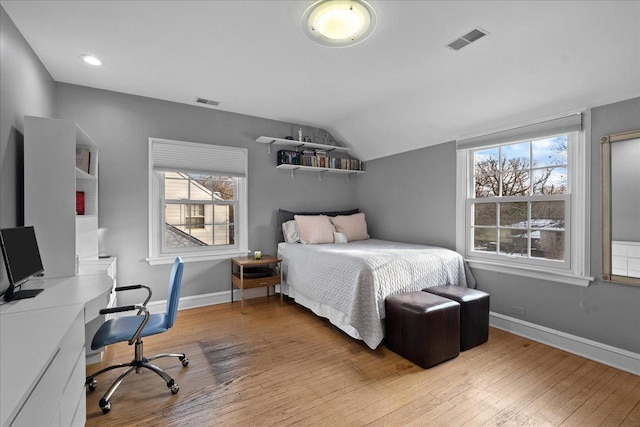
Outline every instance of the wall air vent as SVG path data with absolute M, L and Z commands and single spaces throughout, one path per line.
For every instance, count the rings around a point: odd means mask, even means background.
M 447 45 L 450 49 L 458 51 L 469 44 L 476 41 L 489 33 L 485 31 L 478 28 L 476 28 L 459 38 L 455 40 Z
M 213 106 L 218 106 L 220 103 L 217 101 L 210 100 L 198 97 L 196 100 L 197 103 L 200 103 Z

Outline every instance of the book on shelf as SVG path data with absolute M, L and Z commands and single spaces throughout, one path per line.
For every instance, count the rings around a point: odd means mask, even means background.
M 89 175 L 90 171 L 91 153 L 88 148 L 80 147 L 76 147 L 76 167 Z
M 277 165 L 287 164 L 288 165 L 297 165 L 311 167 L 360 171 L 362 170 L 362 162 L 355 159 L 328 157 L 326 150 L 305 150 L 301 152 L 290 150 L 279 150 L 277 154 Z M 314 154 L 307 154 L 311 152 Z M 319 153 L 319 151 L 325 151 Z
M 76 215 L 84 215 L 85 213 L 85 193 L 82 191 L 76 191 Z
M 296 151 L 290 150 L 279 150 L 277 154 L 277 165 L 285 164 L 300 165 L 301 163 L 301 153 Z

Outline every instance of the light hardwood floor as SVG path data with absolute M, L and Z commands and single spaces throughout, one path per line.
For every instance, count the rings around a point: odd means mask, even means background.
M 488 342 L 436 367 L 424 370 L 382 346 L 372 351 L 364 343 L 352 339 L 329 323 L 289 300 L 282 308 L 277 297 L 250 299 L 241 315 L 239 303 L 179 311 L 176 326 L 167 333 L 145 339 L 145 356 L 166 352 L 185 352 L 190 360 L 189 367 L 183 368 L 177 359 L 159 359 L 156 364 L 166 370 L 180 386 L 179 394 L 172 395 L 162 380 L 150 371 L 128 377 L 112 398 L 112 411 L 103 416 L 97 401 L 121 371 L 115 370 L 98 377 L 99 385 L 95 391 L 87 393 L 87 426 L 134 426 L 291 425 L 350 426 L 459 425 L 566 426 L 640 426 L 640 377 L 492 328 Z M 89 373 L 107 365 L 132 360 L 133 348 L 125 343 L 109 346 L 102 363 L 88 366 Z

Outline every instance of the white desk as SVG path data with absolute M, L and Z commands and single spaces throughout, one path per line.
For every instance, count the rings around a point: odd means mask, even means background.
M 84 425 L 86 416 L 84 384 L 85 368 L 85 324 L 99 315 L 98 311 L 107 306 L 115 281 L 104 273 L 63 278 L 31 280 L 25 288 L 44 288 L 43 292 L 33 298 L 13 301 L 0 306 L 0 335 L 1 339 L 0 358 L 0 426 L 33 425 Z

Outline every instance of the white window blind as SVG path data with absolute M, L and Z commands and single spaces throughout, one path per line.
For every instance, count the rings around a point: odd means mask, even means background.
M 243 148 L 179 141 L 166 140 L 151 138 L 150 155 L 153 170 L 159 171 L 182 172 L 206 174 L 214 174 L 224 176 L 247 177 L 247 149 Z
M 582 130 L 583 117 L 581 112 L 562 117 L 497 132 L 466 139 L 457 140 L 457 150 L 463 150 L 510 142 L 519 141 Z

